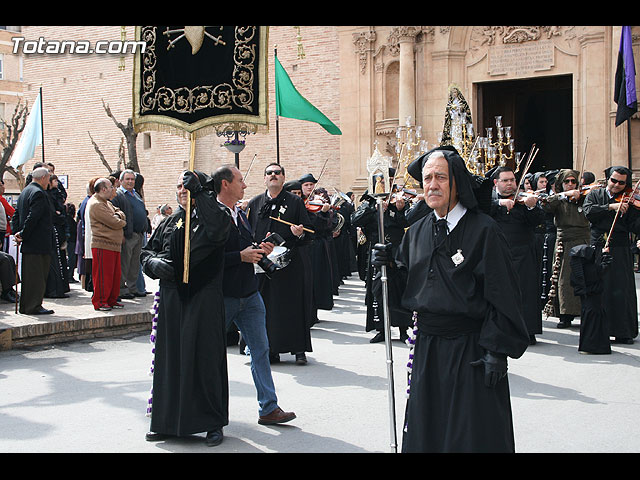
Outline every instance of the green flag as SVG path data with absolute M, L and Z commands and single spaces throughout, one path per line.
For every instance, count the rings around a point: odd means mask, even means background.
M 275 59 L 275 83 L 276 105 L 276 115 L 284 117 L 314 122 L 320 124 L 325 130 L 334 135 L 341 135 L 340 129 L 333 123 L 329 119 L 298 92 L 276 56 Z

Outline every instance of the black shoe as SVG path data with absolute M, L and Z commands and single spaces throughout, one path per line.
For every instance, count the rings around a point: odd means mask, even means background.
M 300 352 L 295 354 L 295 358 L 296 364 L 300 365 L 304 365 L 307 364 L 307 360 L 306 356 L 304 352 Z
M 535 335 L 529 335 L 529 345 L 535 345 L 537 342 Z
M 135 292 L 133 295 L 136 297 L 145 297 L 147 294 L 147 292 Z
M 561 329 L 570 328 L 571 326 L 571 321 L 564 321 L 562 320 L 557 324 L 557 328 Z
M 14 303 L 19 299 L 19 295 L 15 292 L 12 290 L 8 290 L 4 292 L 0 295 L 1 299 L 6 301 L 10 303 Z
M 270 364 L 280 363 L 280 358 L 278 353 L 274 354 L 269 354 L 269 358 Z
M 633 344 L 634 342 L 632 338 L 628 338 L 616 337 L 615 338 L 613 343 L 624 344 Z
M 385 338 L 385 336 L 383 332 L 378 332 L 370 341 L 370 343 L 377 343 L 384 342 Z
M 145 437 L 146 441 L 160 441 L 165 439 L 169 437 L 169 435 L 150 431 L 145 434 Z
M 119 298 L 124 299 L 131 299 L 135 298 L 133 294 L 129 293 L 123 293 L 125 294 L 121 294 Z
M 205 442 L 207 446 L 216 446 L 222 443 L 223 439 L 223 434 L 222 427 L 218 429 L 213 431 L 207 432 Z
M 39 309 L 35 311 L 30 313 L 32 315 L 36 315 L 53 314 L 54 312 L 53 310 L 42 308 L 44 307 L 40 307 Z

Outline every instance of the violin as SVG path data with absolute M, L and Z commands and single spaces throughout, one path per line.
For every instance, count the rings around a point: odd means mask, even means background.
M 319 196 L 315 196 L 313 201 L 308 199 L 305 202 L 305 206 L 308 212 L 315 213 L 320 212 L 325 204 L 329 204 L 323 198 Z M 339 206 L 330 205 L 330 209 L 339 209 Z
M 614 198 L 614 203 L 627 203 L 631 206 L 637 209 L 640 209 L 640 192 L 636 189 L 632 189 L 631 187 L 627 187 L 621 192 L 617 194 Z
M 596 182 L 588 185 L 581 186 L 580 189 L 580 196 L 585 196 L 593 190 L 600 188 L 602 188 L 602 186 L 600 183 Z

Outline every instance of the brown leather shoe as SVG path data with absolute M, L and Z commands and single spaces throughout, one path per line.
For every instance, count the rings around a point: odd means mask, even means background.
M 276 409 L 267 415 L 259 417 L 258 423 L 262 425 L 268 425 L 279 424 L 287 422 L 292 420 L 296 418 L 295 413 L 291 412 L 284 412 L 280 407 L 276 407 Z

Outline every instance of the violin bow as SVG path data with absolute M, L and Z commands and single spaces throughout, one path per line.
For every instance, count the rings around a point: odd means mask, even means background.
M 313 189 L 305 201 L 305 205 L 309 202 L 313 195 L 316 189 L 319 184 L 326 167 L 329 158 L 327 158 L 320 173 L 316 183 L 315 184 Z

